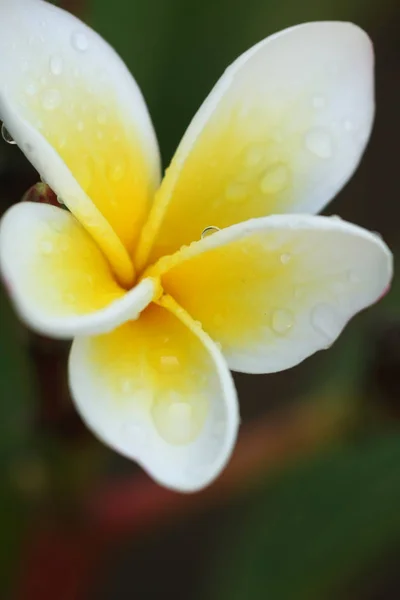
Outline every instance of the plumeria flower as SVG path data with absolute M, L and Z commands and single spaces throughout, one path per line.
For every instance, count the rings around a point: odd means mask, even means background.
M 78 411 L 96 435 L 119 452 L 137 461 L 161 484 L 182 491 L 198 490 L 212 481 L 226 464 L 234 445 L 239 423 L 237 398 L 230 370 L 248 373 L 271 373 L 292 367 L 336 339 L 349 319 L 381 296 L 389 284 L 392 272 L 391 253 L 378 236 L 335 217 L 308 216 L 321 210 L 345 184 L 357 166 L 370 134 L 374 111 L 372 44 L 365 33 L 351 23 L 315 22 L 293 27 L 270 37 L 248 50 L 227 69 L 191 122 L 162 181 L 156 138 L 140 91 L 121 60 L 102 38 L 73 16 L 41 0 L 0 0 L 0 115 L 13 139 L 68 209 L 25 201 L 10 208 L 2 219 L 0 237 L 1 269 L 19 314 L 37 332 L 60 338 L 73 338 L 69 367 L 70 388 Z

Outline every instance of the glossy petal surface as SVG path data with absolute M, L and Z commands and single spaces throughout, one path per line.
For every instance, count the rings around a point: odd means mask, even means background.
M 327 347 L 335 340 L 351 317 L 378 299 L 389 286 L 392 274 L 392 259 L 390 251 L 378 236 L 334 217 L 318 217 L 302 215 L 282 215 L 253 220 L 233 226 L 193 244 L 170 257 L 164 258 L 147 273 L 160 277 L 164 289 L 199 322 L 214 340 L 222 344 L 222 352 L 233 370 L 257 373 L 268 373 L 292 367 L 316 351 Z
M 303 24 L 283 31 L 264 40 L 246 52 L 229 67 L 202 106 L 186 132 L 163 182 L 142 237 L 138 252 L 138 265 L 144 264 L 150 253 L 150 263 L 161 256 L 176 251 L 182 245 L 199 239 L 203 230 L 209 226 L 225 227 L 252 218 L 281 213 L 316 213 L 343 187 L 357 166 L 371 131 L 374 109 L 372 45 L 367 35 L 354 24 L 335 22 L 316 22 Z
M 42 0 L 0 0 L 0 114 L 12 136 L 43 177 L 96 239 L 125 280 L 129 279 L 126 252 L 131 254 L 154 192 L 159 182 L 159 161 L 157 145 L 150 120 L 140 91 L 122 61 L 104 40 L 75 17 Z
M 149 279 L 142 280 L 140 284 L 128 292 L 117 283 L 105 258 L 91 237 L 70 212 L 55 207 L 26 202 L 13 206 L 2 219 L 0 229 L 0 263 L 2 274 L 10 294 L 21 316 L 28 324 L 41 333 L 62 338 L 70 338 L 79 334 L 91 334 L 108 331 L 129 319 L 136 318 L 153 298 L 156 292 L 155 282 Z
M 236 394 L 228 368 L 217 347 L 191 319 L 170 299 L 164 298 L 165 308 L 151 304 L 137 321 L 128 323 L 110 334 L 89 338 L 77 338 L 73 343 L 70 361 L 70 385 L 77 408 L 88 425 L 102 440 L 121 453 L 137 461 L 157 480 L 165 486 L 182 491 L 194 491 L 206 485 L 216 477 L 228 460 L 236 437 L 238 418 Z

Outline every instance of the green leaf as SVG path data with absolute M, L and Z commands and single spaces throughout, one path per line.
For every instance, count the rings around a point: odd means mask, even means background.
M 23 343 L 23 338 L 25 331 L 19 323 L 4 293 L 0 292 L 0 329 L 1 333 L 0 346 L 0 464 L 15 453 L 25 448 L 31 435 L 35 392 L 33 382 L 33 377 L 27 353 Z
M 0 577 L 3 592 L 10 582 L 23 535 L 24 535 L 28 514 L 27 508 L 22 498 L 24 490 L 37 477 L 38 471 L 31 454 L 34 399 L 33 379 L 26 350 L 23 341 L 24 331 L 14 314 L 4 293 L 0 293 L 0 432 L 0 529 L 1 533 L 0 556 Z
M 384 550 L 400 539 L 400 469 L 400 434 L 389 433 L 377 437 L 371 436 L 330 450 L 280 476 L 274 483 L 266 483 L 255 498 L 250 499 L 235 540 L 229 540 L 234 549 L 219 570 L 224 576 L 212 598 L 232 600 L 325 600 L 341 596 L 333 591 L 362 570 Z
M 382 0 L 378 3 L 374 0 L 309 0 L 299 2 L 295 0 L 250 0 L 242 1 L 224 0 L 189 3 L 185 0 L 86 0 L 82 16 L 115 47 L 125 61 L 141 87 L 153 118 L 166 165 L 191 119 L 211 88 L 226 68 L 236 57 L 261 39 L 288 26 L 312 20 L 353 20 L 368 29 L 396 9 L 396 0 Z

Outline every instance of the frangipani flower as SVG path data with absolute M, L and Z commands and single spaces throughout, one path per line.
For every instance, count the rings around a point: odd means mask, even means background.
M 78 410 L 91 429 L 111 447 L 140 463 L 158 482 L 175 489 L 190 492 L 208 484 L 224 467 L 234 446 L 239 420 L 236 393 L 229 369 L 249 373 L 269 373 L 292 367 L 316 351 L 330 345 L 353 315 L 378 299 L 389 285 L 392 271 L 391 253 L 378 236 L 339 219 L 306 215 L 318 212 L 342 188 L 357 166 L 370 134 L 374 114 L 372 46 L 366 34 L 353 24 L 333 22 L 309 23 L 286 30 L 255 45 L 228 68 L 192 121 L 161 183 L 157 143 L 140 90 L 117 55 L 99 36 L 74 17 L 41 0 L 0 0 L 0 115 L 14 140 L 68 209 L 26 202 L 13 206 L 2 219 L 0 243 L 1 268 L 16 306 L 23 319 L 37 331 L 60 338 L 73 338 L 69 367 L 70 387 Z

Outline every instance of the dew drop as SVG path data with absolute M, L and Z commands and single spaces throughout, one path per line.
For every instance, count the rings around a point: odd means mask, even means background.
M 127 423 L 122 426 L 122 433 L 125 438 L 128 437 L 130 445 L 137 447 L 143 446 L 147 443 L 148 439 L 148 433 L 144 430 L 143 426 L 138 423 Z
M 250 147 L 246 153 L 245 161 L 245 165 L 249 167 L 255 167 L 259 165 L 265 155 L 263 146 L 259 145 L 254 146 Z
M 288 264 L 290 261 L 292 257 L 290 253 L 282 253 L 280 257 L 280 262 L 283 264 Z
M 75 32 L 72 36 L 71 40 L 73 48 L 78 51 L 83 52 L 87 51 L 89 44 L 87 37 L 83 32 Z
M 133 388 L 133 384 L 132 379 L 128 378 L 123 378 L 120 382 L 120 391 L 124 394 L 129 394 L 132 392 Z
M 215 226 L 208 226 L 203 230 L 201 234 L 201 238 L 203 239 L 221 230 L 217 227 Z
M 326 103 L 325 97 L 321 95 L 314 95 L 312 99 L 312 106 L 317 109 L 319 109 L 325 107 Z
M 349 132 L 355 129 L 354 125 L 352 121 L 348 119 L 346 119 L 343 123 L 344 129 Z
M 57 76 L 62 74 L 63 70 L 63 59 L 58 55 L 53 55 L 50 59 L 50 71 L 53 75 Z
M 240 202 L 244 200 L 247 196 L 247 187 L 243 184 L 238 182 L 234 182 L 229 184 L 226 190 L 226 196 L 228 200 L 236 202 Z
M 54 89 L 48 89 L 43 92 L 42 97 L 42 104 L 44 109 L 50 111 L 54 110 L 60 105 L 61 101 L 61 94 L 58 90 Z
M 289 171 L 287 167 L 283 164 L 277 164 L 270 167 L 264 174 L 261 180 L 260 186 L 261 190 L 264 194 L 271 194 L 276 193 L 281 191 L 288 185 L 289 179 Z
M 34 82 L 30 82 L 26 87 L 26 89 L 25 90 L 27 95 L 33 97 L 37 92 L 37 87 Z
M 195 440 L 201 431 L 204 424 L 208 406 L 206 397 L 192 394 L 187 397 L 180 394 L 174 391 L 174 392 L 159 394 L 152 407 L 151 412 L 154 424 L 160 436 L 168 443 L 175 445 L 185 445 Z
M 332 138 L 328 132 L 321 128 L 316 128 L 311 130 L 306 134 L 305 139 L 305 145 L 308 150 L 319 158 L 326 159 L 331 157 L 333 152 L 332 145 Z
M 357 284 L 360 283 L 361 279 L 360 278 L 354 271 L 350 270 L 348 273 L 348 281 L 353 284 Z
M 53 244 L 52 242 L 47 240 L 43 240 L 40 244 L 40 250 L 43 255 L 49 255 L 53 253 Z
M 8 131 L 3 123 L 1 127 L 1 133 L 3 140 L 7 143 L 11 145 L 16 145 L 16 143 L 14 139 L 13 139 L 11 135 Z
M 177 372 L 181 369 L 181 364 L 178 356 L 172 351 L 170 351 L 166 348 L 152 348 L 149 353 L 148 359 L 151 366 L 159 372 L 166 374 L 173 374 Z
M 185 402 L 175 402 L 163 405 L 161 402 L 156 404 L 152 410 L 152 414 L 155 426 L 162 438 L 167 442 L 176 445 L 187 444 L 192 440 L 193 420 L 193 410 L 189 403 Z
M 315 306 L 311 314 L 311 322 L 315 331 L 323 336 L 330 343 L 334 340 L 340 328 L 340 325 L 336 311 L 332 306 L 326 303 L 320 303 Z
M 77 129 L 80 133 L 81 132 L 84 130 L 84 125 L 83 121 L 78 121 L 77 125 Z
M 120 162 L 113 165 L 112 165 L 109 172 L 109 176 L 112 181 L 116 183 L 120 181 L 124 176 L 126 169 L 124 163 Z
M 272 328 L 274 332 L 280 334 L 280 335 L 285 334 L 291 329 L 294 323 L 293 314 L 289 310 L 283 309 L 275 310 L 272 316 Z

